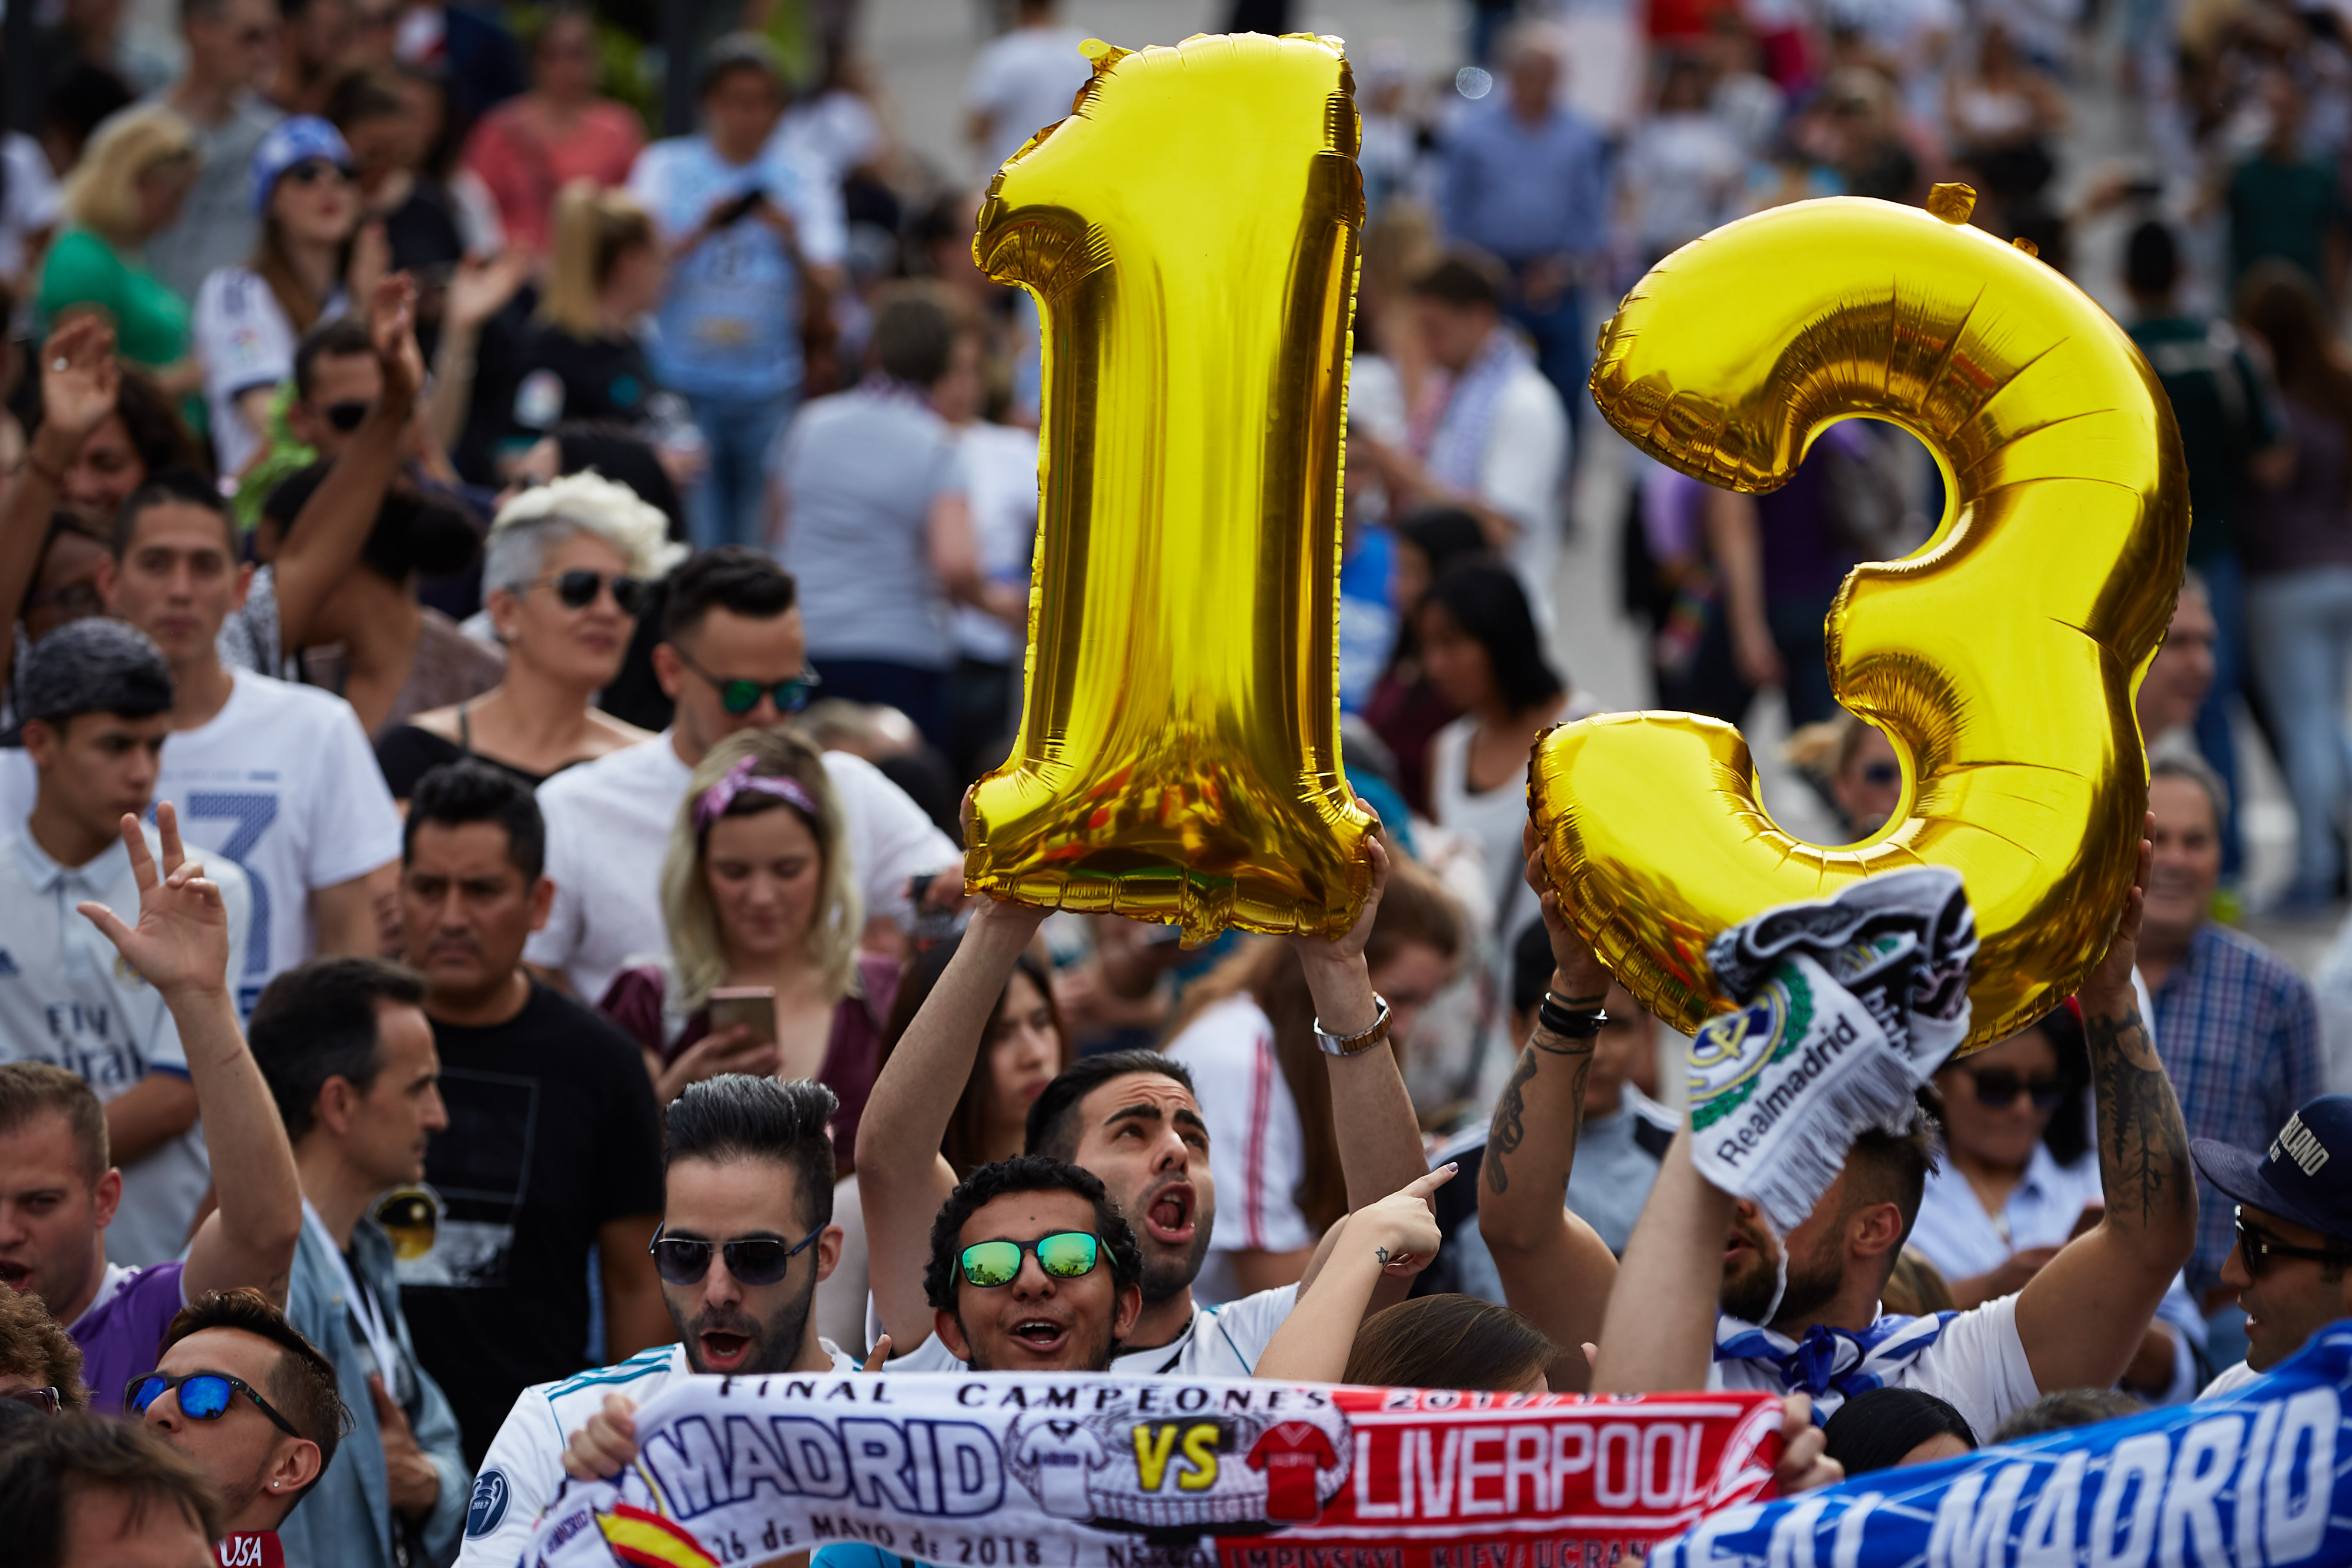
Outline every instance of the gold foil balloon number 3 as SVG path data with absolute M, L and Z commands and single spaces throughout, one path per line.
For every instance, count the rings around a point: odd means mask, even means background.
M 1971 1048 L 2011 1034 L 2072 994 L 2101 954 L 2133 876 L 2147 776 L 2132 697 L 2168 622 L 2183 567 L 2189 516 L 2179 438 L 2165 394 L 2126 337 L 2097 306 L 2032 256 L 1965 225 L 1972 197 L 1963 187 L 1937 187 L 1931 214 L 1866 199 L 1800 203 L 1731 224 L 1667 256 L 1641 282 L 1604 329 L 1591 388 L 1602 413 L 1629 439 L 1680 472 L 1740 491 L 1769 491 L 1790 478 L 1812 439 L 1837 419 L 1865 414 L 1901 423 L 1930 446 L 1946 476 L 1947 513 L 1928 543 L 1903 560 L 1856 567 L 1827 617 L 1829 675 L 1841 704 L 1887 732 L 1905 765 L 1905 794 L 1887 827 L 1860 845 L 1830 849 L 1793 840 L 1759 805 L 1752 759 L 1736 728 L 1687 714 L 1620 714 L 1559 727 L 1538 744 L 1530 802 L 1586 936 L 1636 997 L 1686 1033 L 1733 1000 L 1716 993 L 1702 954 L 1713 934 L 1775 904 L 1823 896 L 1872 872 L 1936 862 L 1962 873 L 1983 940 L 1971 979 Z
M 1368 816 L 1357 807 L 1339 769 L 1336 663 L 1341 429 L 1361 193 L 1349 79 L 1336 40 L 1241 35 L 1132 53 L 1089 41 L 1095 69 L 1069 117 L 1024 146 L 997 175 L 979 215 L 974 257 L 996 279 L 1024 285 L 1039 300 L 1045 335 L 1041 499 L 1023 723 L 1011 759 L 975 788 L 968 813 L 967 888 L 1028 903 L 1178 923 L 1194 942 L 1225 927 L 1338 934 L 1352 925 L 1369 886 Z

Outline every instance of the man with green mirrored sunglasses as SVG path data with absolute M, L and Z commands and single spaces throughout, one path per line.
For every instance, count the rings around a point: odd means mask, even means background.
M 926 1286 L 940 1343 L 976 1371 L 1105 1371 L 1141 1312 L 1141 1259 L 1131 1228 L 1113 1207 L 1100 1180 L 1077 1166 L 1044 1155 L 1027 1155 L 982 1166 L 954 1190 L 934 1222 Z

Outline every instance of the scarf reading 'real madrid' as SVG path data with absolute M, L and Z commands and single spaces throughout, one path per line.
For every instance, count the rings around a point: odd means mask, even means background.
M 1914 1116 L 1914 1093 L 1966 1039 L 1970 1016 L 1966 984 L 1978 941 L 1959 874 L 1944 867 L 1921 867 L 1868 877 L 1826 900 L 1780 905 L 1717 936 L 1708 947 L 1708 963 L 1723 993 L 1747 999 L 1741 1009 L 1709 1019 L 1690 1046 L 1688 1081 L 1696 1165 L 1709 1183 L 1737 1197 L 1754 1200 L 1783 1235 L 1801 1222 L 1833 1180 L 1855 1137 L 1874 1126 L 1899 1134 Z

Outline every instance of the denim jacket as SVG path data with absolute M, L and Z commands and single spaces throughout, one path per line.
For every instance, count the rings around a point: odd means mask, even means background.
M 289 1320 L 336 1366 L 341 1396 L 352 1417 L 330 1469 L 278 1529 L 287 1568 L 395 1568 L 385 1460 L 366 1375 L 373 1364 L 364 1338 L 354 1328 L 337 1270 L 315 1226 L 306 1223 L 298 1244 L 288 1297 Z M 404 1406 L 415 1441 L 440 1474 L 439 1494 L 432 1512 L 409 1532 L 423 1546 L 422 1561 L 412 1560 L 410 1568 L 445 1568 L 456 1559 L 471 1484 L 457 1423 L 446 1396 L 417 1358 L 402 1312 L 391 1241 L 372 1218 L 361 1218 L 351 1237 L 356 1271 L 373 1295 L 415 1375 L 415 1386 Z

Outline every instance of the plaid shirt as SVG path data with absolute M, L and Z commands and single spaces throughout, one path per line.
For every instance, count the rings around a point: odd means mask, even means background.
M 2197 931 L 2185 956 L 2153 992 L 2156 1040 L 2179 1099 L 2189 1134 L 2258 1153 L 2265 1149 L 2291 1112 L 2324 1091 L 2316 1004 L 2309 988 L 2278 956 L 2236 932 L 2209 921 Z M 2220 1270 L 2233 1244 L 2233 1203 L 2199 1174 L 2199 1242 L 2186 1270 L 2191 1290 L 2200 1293 L 2218 1282 Z

